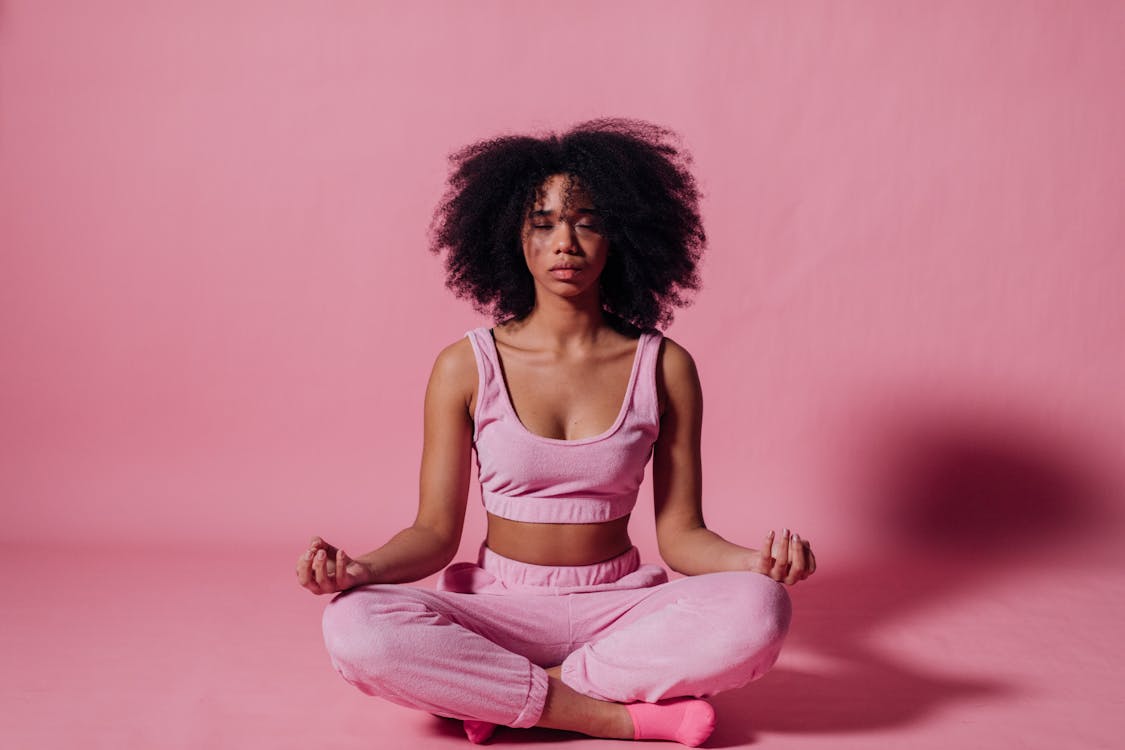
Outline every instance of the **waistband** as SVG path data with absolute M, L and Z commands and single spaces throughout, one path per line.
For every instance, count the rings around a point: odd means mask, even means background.
M 539 595 L 556 595 L 589 592 L 646 588 L 668 582 L 667 573 L 662 567 L 650 564 L 641 564 L 638 550 L 634 547 L 611 559 L 590 565 L 574 566 L 555 566 L 539 565 L 517 561 L 501 555 L 482 544 L 477 563 L 460 563 L 449 566 L 439 577 L 436 588 L 440 591 L 469 594 L 500 594 L 517 593 Z
M 640 557 L 636 547 L 632 547 L 620 555 L 600 563 L 578 566 L 551 566 L 531 564 L 504 557 L 482 544 L 478 558 L 478 565 L 495 576 L 505 584 L 521 586 L 546 586 L 550 587 L 595 586 L 615 582 L 640 568 Z

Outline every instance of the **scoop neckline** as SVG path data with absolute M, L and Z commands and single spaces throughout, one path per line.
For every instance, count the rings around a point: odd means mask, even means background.
M 502 388 L 503 401 L 506 409 L 513 421 L 523 433 L 535 440 L 551 444 L 566 445 L 580 445 L 592 443 L 609 438 L 620 428 L 628 412 L 638 374 L 642 351 L 648 332 L 642 332 L 638 338 L 630 374 L 623 401 L 615 420 L 608 429 L 597 435 L 571 440 L 547 437 L 533 432 L 525 425 L 519 417 L 512 402 L 495 339 L 493 328 L 486 328 L 485 332 L 491 349 L 491 354 L 496 367 L 497 377 Z

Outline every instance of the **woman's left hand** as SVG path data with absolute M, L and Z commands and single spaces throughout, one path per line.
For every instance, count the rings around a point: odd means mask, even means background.
M 751 570 L 766 575 L 774 580 L 790 585 L 794 584 L 811 576 L 816 571 L 816 561 L 808 541 L 801 538 L 795 533 L 791 533 L 789 529 L 783 529 L 779 537 L 773 530 L 768 534 Z

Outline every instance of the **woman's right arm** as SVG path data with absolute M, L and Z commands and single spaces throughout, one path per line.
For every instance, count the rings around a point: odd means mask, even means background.
M 400 583 L 418 580 L 439 571 L 451 562 L 459 547 L 466 509 L 470 468 L 473 425 L 469 405 L 476 388 L 477 373 L 474 355 L 469 340 L 461 339 L 443 350 L 436 359 L 426 391 L 424 414 L 424 438 L 420 477 L 419 507 L 414 523 L 377 549 L 355 558 L 315 536 L 297 562 L 297 582 L 314 593 L 331 593 L 360 585 L 375 583 Z

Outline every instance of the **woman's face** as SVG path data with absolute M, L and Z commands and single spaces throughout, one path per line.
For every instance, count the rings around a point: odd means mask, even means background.
M 582 187 L 567 175 L 554 175 L 544 182 L 538 199 L 525 219 L 522 235 L 522 241 L 525 260 L 535 282 L 537 294 L 555 294 L 566 298 L 588 294 L 598 295 L 598 279 L 605 266 L 610 243 L 603 234 L 602 221 L 588 195 Z

